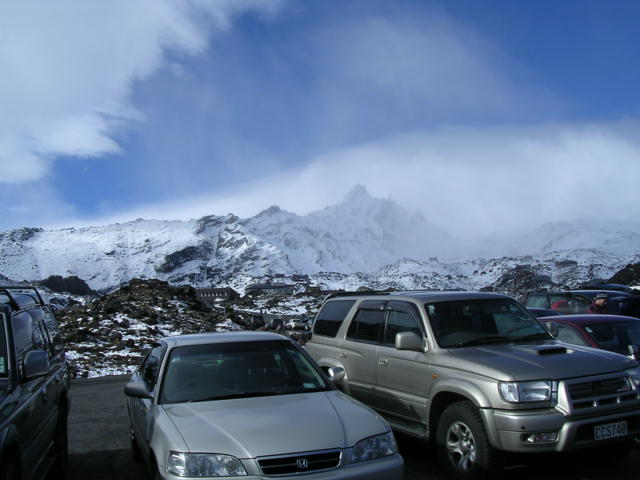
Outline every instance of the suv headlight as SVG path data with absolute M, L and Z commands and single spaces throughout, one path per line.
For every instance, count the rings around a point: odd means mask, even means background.
M 541 381 L 518 382 L 499 382 L 499 388 L 500 394 L 503 400 L 509 403 L 550 401 L 552 393 L 551 382 L 547 380 L 539 380 Z
M 351 457 L 351 463 L 365 461 L 394 454 L 398 451 L 395 439 L 392 432 L 388 432 L 361 440 L 354 447 Z
M 631 382 L 632 386 L 636 389 L 640 389 L 640 367 L 636 367 L 628 370 L 625 372 L 629 375 Z
M 246 476 L 247 474 L 241 462 L 235 457 L 229 455 L 217 454 L 191 453 L 176 452 L 170 451 L 167 461 L 167 470 L 170 474 L 181 477 L 209 477 Z

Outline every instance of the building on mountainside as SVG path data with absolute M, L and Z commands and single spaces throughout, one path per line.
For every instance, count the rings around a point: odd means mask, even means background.
M 309 277 L 308 275 L 304 275 L 294 274 L 291 278 L 293 282 L 307 282 L 309 281 Z
M 558 267 L 562 267 L 560 268 L 567 267 L 577 266 L 578 262 L 574 260 L 562 260 L 560 261 L 556 261 L 555 264 Z
M 296 293 L 296 286 L 294 285 L 279 283 L 263 283 L 261 284 L 256 284 L 248 285 L 245 289 L 246 295 L 254 295 L 262 293 L 268 295 L 290 295 Z
M 240 294 L 231 288 L 203 288 L 199 289 L 196 289 L 196 297 L 201 301 L 206 303 L 210 303 L 220 299 L 227 300 L 234 300 L 240 298 Z

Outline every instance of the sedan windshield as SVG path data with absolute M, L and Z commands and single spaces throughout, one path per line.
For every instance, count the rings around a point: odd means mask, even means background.
M 314 363 L 300 350 L 288 341 L 282 340 L 269 341 L 216 343 L 172 348 L 165 370 L 160 403 L 177 403 L 219 400 L 236 398 L 304 393 L 331 389 Z
M 640 320 L 638 321 L 610 322 L 606 323 L 586 325 L 584 329 L 597 343 L 600 348 L 618 353 L 629 355 L 629 345 L 635 345 L 640 347 Z
M 453 348 L 484 344 L 539 341 L 549 340 L 553 338 L 531 313 L 512 300 L 506 299 L 489 299 L 487 300 L 470 300 L 434 303 L 425 305 L 429 320 L 438 344 L 443 348 Z

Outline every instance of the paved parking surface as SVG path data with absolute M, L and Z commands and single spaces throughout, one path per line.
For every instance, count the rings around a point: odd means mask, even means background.
M 148 478 L 143 465 L 134 461 L 129 450 L 128 420 L 123 389 L 128 377 L 107 377 L 99 379 L 86 379 L 74 380 L 72 384 L 72 402 L 69 422 L 70 464 L 69 480 L 142 480 Z M 635 480 L 640 478 L 640 451 L 634 451 L 625 461 L 616 463 L 612 459 L 580 456 L 556 455 L 512 457 L 502 476 L 506 479 L 530 480 L 551 479 L 576 480 Z M 405 480 L 445 480 L 437 464 L 433 450 L 426 444 L 407 437 L 399 436 L 398 443 L 406 464 Z

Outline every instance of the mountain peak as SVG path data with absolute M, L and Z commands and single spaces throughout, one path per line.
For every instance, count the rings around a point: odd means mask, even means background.
M 370 200 L 374 198 L 370 194 L 364 185 L 358 184 L 350 190 L 348 194 L 345 197 L 343 203 L 351 203 L 364 200 Z

